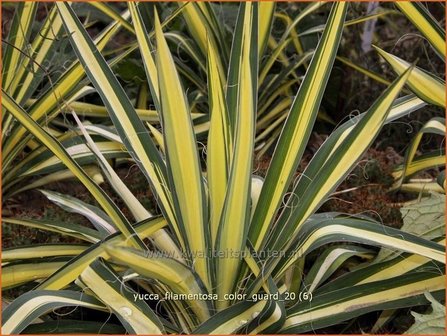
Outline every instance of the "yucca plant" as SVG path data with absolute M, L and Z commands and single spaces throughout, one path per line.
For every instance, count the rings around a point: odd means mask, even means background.
M 258 109 L 259 49 L 267 40 L 260 16 L 263 4 L 249 2 L 240 4 L 232 45 L 226 65 L 220 56 L 218 40 L 207 15 L 205 3 L 189 3 L 182 7 L 196 24 L 198 12 L 205 34 L 200 41 L 206 62 L 209 124 L 205 159 L 201 161 L 191 108 L 156 9 L 134 2 L 128 2 L 131 23 L 117 16 L 115 24 L 125 25 L 135 33 L 156 115 L 161 122 L 161 132 L 144 122 L 94 41 L 90 37 L 69 3 L 57 2 L 54 11 L 72 45 L 78 60 L 102 101 L 114 127 L 91 126 L 72 113 L 79 127 L 71 131 L 84 139 L 85 152 L 96 159 L 102 174 L 128 207 L 137 222 L 132 223 L 57 137 L 41 125 L 33 110 L 4 87 L 2 91 L 3 115 L 20 128 L 22 134 L 46 147 L 91 193 L 98 206 L 50 191 L 42 191 L 46 196 L 66 209 L 84 214 L 96 228 L 19 218 L 2 218 L 5 225 L 24 225 L 69 235 L 85 242 L 77 245 L 43 245 L 3 250 L 2 282 L 5 289 L 33 281 L 39 282 L 36 287 L 15 299 L 3 312 L 3 333 L 100 332 L 141 334 L 186 333 L 204 334 L 253 333 L 301 333 L 341 323 L 371 311 L 428 304 L 425 291 L 442 298 L 445 286 L 443 234 L 432 241 L 388 227 L 365 216 L 349 216 L 338 213 L 316 213 L 320 207 L 354 167 L 385 125 L 423 106 L 425 102 L 414 95 L 397 97 L 416 69 L 409 67 L 382 93 L 367 111 L 339 126 L 322 145 L 296 181 L 295 175 L 314 125 L 342 35 L 348 2 L 334 2 L 321 37 L 284 122 L 266 177 L 262 180 L 252 175 L 252 159 L 255 148 L 256 113 Z M 155 218 L 136 198 L 110 165 L 106 150 L 98 139 L 105 139 L 125 148 L 125 152 L 146 176 L 162 215 Z M 106 322 L 78 323 L 72 319 L 62 326 L 55 326 L 54 321 L 32 322 L 57 308 L 70 306 L 105 313 Z M 342 277 L 331 277 L 341 264 L 354 255 L 363 259 L 362 266 Z M 302 276 L 304 259 L 314 250 L 329 244 L 326 250 L 318 256 L 307 274 Z M 370 263 L 375 254 L 374 245 L 399 251 L 379 263 Z M 143 13 L 149 14 L 155 28 L 150 33 Z M 121 322 L 122 327 L 106 317 L 110 312 Z

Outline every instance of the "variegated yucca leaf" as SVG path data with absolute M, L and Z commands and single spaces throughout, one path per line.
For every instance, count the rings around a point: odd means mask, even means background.
M 77 255 L 85 250 L 86 245 L 72 244 L 74 245 L 52 244 L 49 244 L 41 246 L 27 246 L 18 248 L 14 248 L 4 249 L 2 252 L 2 263 L 10 262 L 16 260 L 21 259 L 25 259 L 42 258 L 56 256 L 62 256 Z
M 238 20 L 242 26 L 241 33 L 237 38 L 241 40 L 241 50 L 232 50 L 238 54 L 232 56 L 232 61 L 238 56 L 238 85 L 235 98 L 236 102 L 234 114 L 233 152 L 230 159 L 228 181 L 225 197 L 225 202 L 222 209 L 217 235 L 215 249 L 223 251 L 240 251 L 244 248 L 250 216 L 250 196 L 252 163 L 250 157 L 253 151 L 254 141 L 255 99 L 256 91 L 253 85 L 255 73 L 250 62 L 250 50 L 255 49 L 252 45 L 252 29 L 257 29 L 257 25 L 252 26 L 252 21 L 257 5 L 248 3 L 241 5 Z M 217 292 L 219 296 L 223 297 L 225 293 L 230 293 L 235 289 L 237 274 L 240 264 L 240 258 L 229 257 L 216 259 L 217 285 Z M 217 304 L 219 309 L 228 306 L 229 301 L 219 301 Z
M 44 75 L 44 70 L 40 65 L 46 60 L 50 59 L 55 48 L 54 38 L 58 36 L 62 28 L 62 22 L 55 8 L 52 8 L 47 19 L 43 24 L 39 35 L 35 37 L 30 49 L 29 50 L 31 51 L 27 57 L 23 57 L 22 63 L 14 75 L 14 77 L 8 90 L 21 105 L 27 101 L 31 96 Z M 26 70 L 31 67 L 32 71 Z
M 152 99 L 157 110 L 160 111 L 160 105 L 158 77 L 158 73 L 157 69 L 152 53 L 153 51 L 150 45 L 150 41 L 143 21 L 141 15 L 140 11 L 135 3 L 129 1 L 128 5 L 132 16 L 133 25 L 135 26 L 135 34 L 138 40 L 139 45 L 148 82 L 152 96 Z
M 365 284 L 388 279 L 415 271 L 429 271 L 441 273 L 439 269 L 443 267 L 440 263 L 435 262 L 429 258 L 418 255 L 407 253 L 403 253 L 395 257 L 393 257 L 388 260 L 369 264 L 342 276 L 317 288 L 313 293 L 324 292 L 331 292 L 335 290 L 360 284 Z M 445 244 L 445 239 L 438 242 L 440 245 Z
M 76 279 L 89 264 L 99 257 L 108 258 L 109 256 L 105 249 L 107 244 L 123 246 L 124 245 L 128 245 L 128 240 L 122 233 L 116 233 L 109 236 L 104 240 L 98 241 L 83 252 L 68 262 L 49 277 L 38 286 L 39 289 L 62 289 Z M 160 218 L 156 218 L 154 219 L 149 219 L 138 223 L 134 228 L 138 235 L 142 237 L 143 239 L 148 237 L 166 226 L 166 221 Z
M 118 229 L 122 231 L 125 235 L 129 237 L 130 242 L 134 245 L 144 249 L 145 245 L 138 237 L 133 228 L 128 221 L 106 193 L 99 187 L 71 157 L 60 143 L 40 127 L 7 93 L 2 90 L 2 105 L 32 134 L 34 135 L 58 157 L 86 187 L 100 204 L 104 210 L 113 220 Z
M 67 320 L 62 324 L 58 321 L 53 320 L 51 321 L 44 321 L 39 323 L 35 323 L 28 326 L 23 330 L 22 334 L 47 334 L 51 333 L 64 334 L 72 332 L 78 334 L 124 334 L 127 330 L 119 324 L 111 323 L 104 324 L 103 322 L 91 321 L 84 321 L 80 323 L 76 320 Z
M 25 10 L 19 8 L 16 16 L 18 20 L 16 24 L 22 24 L 22 28 L 17 35 L 11 31 L 10 48 L 19 62 L 16 70 L 12 64 L 9 71 L 4 63 L 3 74 L 10 73 L 15 74 L 7 92 L 20 106 L 25 107 L 27 111 L 38 124 L 52 127 L 51 123 L 57 120 L 57 116 L 72 108 L 84 111 L 86 116 L 107 116 L 106 107 L 76 101 L 87 95 L 96 91 L 87 85 L 89 83 L 78 59 L 76 59 L 70 63 L 64 63 L 65 68 L 60 76 L 47 71 L 42 64 L 51 64 L 53 58 L 56 53 L 63 35 L 63 23 L 55 5 L 50 8 L 47 16 L 31 44 L 25 48 L 19 47 L 24 34 L 30 34 L 26 23 L 32 16 L 32 6 L 27 6 Z M 3 166 L 5 171 L 26 146 L 34 149 L 36 143 L 19 122 L 15 123 L 11 114 L 4 108 L 2 127 L 8 136 L 2 137 L 3 155 Z M 99 50 L 103 50 L 123 25 L 133 31 L 133 27 L 128 22 L 130 15 L 129 10 L 119 13 L 115 11 L 113 15 L 115 20 L 96 36 L 94 42 Z M 111 68 L 115 66 L 137 48 L 136 42 L 106 54 L 114 56 L 109 58 L 108 63 Z M 158 117 L 155 111 L 150 111 L 145 108 L 137 111 L 142 118 L 158 123 Z M 13 172 L 16 168 L 13 164 L 11 171 L 2 180 L 11 186 L 21 181 Z M 163 22 L 163 27 L 182 12 L 183 6 L 176 10 Z M 17 41 L 13 40 L 12 35 L 17 36 Z M 43 92 L 39 91 L 43 86 Z M 6 194 L 8 198 L 12 194 Z
M 403 164 L 395 169 L 392 176 L 395 178 L 395 182 L 391 189 L 399 188 L 405 180 L 408 177 L 422 170 L 445 165 L 445 151 L 441 150 L 435 151 L 421 155 L 416 156 L 416 153 L 420 144 L 424 134 L 433 134 L 441 136 L 445 136 L 446 127 L 444 118 L 439 118 L 435 117 L 428 121 L 418 132 L 411 142 L 407 150 Z
M 111 18 L 114 22 L 118 22 L 127 30 L 133 33 L 134 33 L 134 27 L 124 18 L 111 6 L 110 6 L 106 3 L 97 2 L 93 2 L 89 4 L 91 5 L 102 12 L 103 13 Z
M 402 1 L 402 2 L 396 0 L 395 4 L 407 17 L 418 29 L 430 43 L 441 58 L 441 59 L 445 60 L 446 52 L 446 44 L 445 31 L 439 24 L 426 8 L 424 8 L 423 4 L 418 2 Z
M 28 283 L 35 281 L 39 281 L 48 277 L 59 269 L 64 266 L 64 265 L 71 256 L 67 258 L 56 259 L 53 257 L 53 261 L 45 262 L 41 261 L 37 261 L 10 263 L 2 264 L 2 289 L 5 290 L 9 289 Z
M 33 182 L 16 189 L 11 192 L 11 196 L 15 195 L 27 190 L 37 189 L 38 188 L 51 183 L 61 181 L 72 179 L 76 179 L 75 175 L 69 170 L 65 169 L 66 170 L 59 170 L 53 173 L 48 174 L 43 177 L 38 179 Z M 92 166 L 94 165 L 88 166 L 88 165 L 83 167 L 88 176 L 99 185 L 104 182 L 104 180 L 100 170 L 97 166 Z
M 262 83 L 276 59 L 280 58 L 287 66 L 289 62 L 284 52 L 284 50 L 291 41 L 292 41 L 298 54 L 302 54 L 303 50 L 295 29 L 295 28 L 301 21 L 307 17 L 313 12 L 319 9 L 319 8 L 325 4 L 322 2 L 317 2 L 310 4 L 305 8 L 297 15 L 295 16 L 293 20 L 286 15 L 287 14 L 276 12 L 275 16 L 283 20 L 287 23 L 287 27 L 285 31 L 282 35 L 278 42 L 274 42 L 275 48 L 273 48 L 272 56 L 268 58 L 262 66 L 262 70 L 260 76 L 260 83 Z
M 125 203 L 137 221 L 142 221 L 154 217 L 151 213 L 143 207 L 139 200 L 135 197 L 111 166 L 103 154 L 87 131 L 88 126 L 85 128 L 75 113 L 72 113 L 80 129 L 87 141 L 90 150 L 94 153 L 105 176 L 110 184 Z M 178 248 L 167 233 L 162 229 L 150 236 L 156 246 L 162 250 L 172 254 L 173 257 L 179 260 L 183 259 Z M 104 128 L 99 128 L 98 132 L 103 134 Z M 93 129 L 90 126 L 89 129 Z
M 206 253 L 210 236 L 206 225 L 207 211 L 207 204 L 199 160 L 189 107 L 178 75 L 161 28 L 157 13 L 155 19 L 155 32 L 157 44 L 156 62 L 158 71 L 158 80 L 162 121 L 164 132 L 164 145 L 166 149 L 166 164 L 169 188 L 172 192 L 173 206 L 181 236 L 186 243 L 187 251 L 191 252 L 192 260 L 198 273 L 208 288 L 212 285 L 209 275 L 209 263 L 208 258 L 194 257 L 194 255 Z
M 210 112 L 211 116 L 207 147 L 208 152 L 207 159 L 207 178 L 210 201 L 210 230 L 212 246 L 215 246 L 221 214 L 225 200 L 225 196 L 228 184 L 230 164 L 233 150 L 232 137 L 229 127 L 229 115 L 224 91 L 223 80 L 220 75 L 216 61 L 217 57 L 216 49 L 209 44 L 208 47 L 208 58 L 209 96 Z
M 111 256 L 113 260 L 121 264 L 126 265 L 132 269 L 140 275 L 149 279 L 156 279 L 167 285 L 174 293 L 183 294 L 206 294 L 207 292 L 203 282 L 191 269 L 177 261 L 170 258 L 159 257 L 155 254 L 151 253 L 144 254 L 135 250 L 113 247 L 106 247 L 107 253 Z M 206 300 L 187 300 L 191 308 L 202 322 L 209 318 L 212 305 Z
M 445 108 L 446 104 L 445 82 L 441 79 L 419 68 L 415 68 L 409 78 L 407 83 L 411 90 L 422 99 L 429 103 L 431 103 Z M 395 72 L 400 75 L 412 65 L 394 55 L 388 53 L 377 47 L 375 48 L 379 53 L 392 67 Z
M 45 116 L 47 121 L 52 119 L 60 112 L 62 105 L 59 101 L 60 98 L 64 98 L 69 101 L 73 97 L 77 97 L 83 86 L 79 85 L 81 80 L 86 76 L 82 70 L 82 66 L 79 60 L 75 60 L 68 68 L 53 84 L 45 93 L 41 94 L 39 98 L 27 111 L 35 121 L 40 121 Z M 24 147 L 30 139 L 29 135 L 24 136 L 26 131 L 22 125 L 18 124 L 12 130 L 7 140 L 4 144 L 3 151 L 4 159 L 3 166 L 7 167 L 17 155 Z M 120 23 L 115 22 L 110 25 L 96 38 L 95 42 L 99 49 L 103 50 L 106 45 L 116 33 L 120 27 Z M 14 99 L 16 95 L 11 95 Z M 122 54 L 124 57 L 127 53 Z
M 46 290 L 42 291 L 31 291 L 21 296 L 6 308 L 2 316 L 2 334 L 18 334 L 37 318 L 45 313 L 50 312 L 57 308 L 79 306 L 94 309 L 102 310 L 106 309 L 100 301 L 93 297 L 84 293 L 76 291 L 55 291 Z
M 115 313 L 129 334 L 143 334 L 147 333 L 154 334 L 164 334 L 165 332 L 162 324 L 154 311 L 143 301 L 135 300 L 137 293 L 125 284 L 111 267 L 102 259 L 97 259 L 88 266 L 80 275 L 79 281 L 91 291 Z
M 102 98 L 116 129 L 128 151 L 139 165 L 153 187 L 158 197 L 160 206 L 180 239 L 178 224 L 174 216 L 174 207 L 171 194 L 167 189 L 167 178 L 166 167 L 152 140 L 149 136 L 130 101 L 118 81 L 101 55 L 97 51 L 96 47 L 89 37 L 68 3 L 57 3 L 58 9 L 63 19 L 65 29 L 71 32 L 70 38 L 73 42 L 76 52 L 86 70 L 87 74 Z
M 53 232 L 91 243 L 96 243 L 101 239 L 101 235 L 95 230 L 78 224 L 55 222 L 56 221 L 34 220 L 30 219 L 8 218 L 2 218 L 2 222 L 9 225 L 9 224 L 25 226 L 25 227 L 34 228 L 50 232 Z
M 314 263 L 303 281 L 302 286 L 309 292 L 314 292 L 316 288 L 335 272 L 346 260 L 354 256 L 371 259 L 374 255 L 373 251 L 360 247 L 347 245 L 349 246 L 333 246 L 324 251 L 317 259 Z
M 93 225 L 96 229 L 104 238 L 113 233 L 117 231 L 111 223 L 111 219 L 102 210 L 97 207 L 88 204 L 74 197 L 63 194 L 57 192 L 45 190 L 40 190 L 41 193 L 51 201 L 63 209 L 68 212 L 75 213 L 79 214 L 87 218 Z
M 342 320 L 351 318 L 375 310 L 379 307 L 386 309 L 399 308 L 403 305 L 410 305 L 424 303 L 428 303 L 423 294 L 428 291 L 437 292 L 440 296 L 445 287 L 444 280 L 445 276 L 429 272 L 419 272 L 396 277 L 391 280 L 387 280 L 349 287 L 343 289 L 314 296 L 311 303 L 307 302 L 298 303 L 288 311 L 288 317 L 281 331 L 286 334 L 295 333 L 302 333 L 327 326 L 332 325 L 334 320 Z M 336 311 L 333 306 L 337 307 Z
M 391 190 L 399 189 L 403 191 L 416 192 L 426 192 L 430 190 L 440 192 L 444 192 L 443 188 L 440 188 L 434 181 L 415 180 L 404 183 L 408 177 L 424 170 L 445 165 L 445 150 L 437 150 L 414 157 L 424 134 L 434 134 L 445 136 L 445 119 L 435 117 L 426 123 L 418 132 L 411 142 L 407 150 L 403 164 L 397 167 L 393 173 L 395 182 L 391 188 Z M 397 5 L 428 39 L 431 44 L 438 53 L 445 56 L 445 33 L 422 5 L 417 3 L 398 3 Z M 446 102 L 445 81 L 429 73 L 422 69 L 416 68 L 413 73 L 409 78 L 408 85 L 412 91 L 422 99 L 429 103 L 445 108 Z M 392 66 L 393 70 L 399 74 L 411 65 L 409 63 L 376 47 L 376 49 L 383 58 Z
M 11 170 L 11 175 L 14 174 L 19 178 L 40 175 L 59 171 L 64 164 L 59 158 L 54 156 L 50 151 L 41 147 L 34 151 L 24 160 L 18 165 Z M 60 142 L 64 145 L 68 154 L 77 162 L 82 165 L 89 164 L 95 161 L 95 159 L 90 150 L 85 144 L 78 143 L 79 137 L 74 137 L 69 140 Z M 108 141 L 97 140 L 97 145 L 106 157 L 110 159 L 114 158 L 116 159 L 129 157 L 128 153 L 123 152 L 124 147 L 119 143 Z
M 35 89 L 44 82 L 45 72 L 22 54 L 6 63 L 19 72 L 2 91 L 4 118 L 11 132 L 1 140 L 5 152 L 4 188 L 11 199 L 21 191 L 41 187 L 47 182 L 75 177 L 91 192 L 95 204 L 53 191 L 41 190 L 44 195 L 66 210 L 88 217 L 94 227 L 42 219 L 3 218 L 3 225 L 18 225 L 68 236 L 82 243 L 21 246 L 3 250 L 3 288 L 38 285 L 13 301 L 3 312 L 3 333 L 40 332 L 106 332 L 137 334 L 254 334 L 303 333 L 342 323 L 369 312 L 427 304 L 425 292 L 441 297 L 445 287 L 445 237 L 438 237 L 433 241 L 386 226 L 366 216 L 317 212 L 360 160 L 384 126 L 429 104 L 445 106 L 445 83 L 415 67 L 381 51 L 399 76 L 392 82 L 337 55 L 345 28 L 395 11 L 386 11 L 345 21 L 349 2 L 307 4 L 293 17 L 273 2 L 231 4 L 184 2 L 172 4 L 127 2 L 128 9 L 119 14 L 114 4 L 92 4 L 111 23 L 93 39 L 80 21 L 76 5 L 58 1 L 51 9 L 33 45 L 33 56 L 40 62 L 52 55 L 51 30 L 69 41 L 76 56 L 70 67 L 38 96 Z M 296 174 L 317 119 L 332 120 L 322 113 L 322 101 L 336 59 L 388 87 L 366 111 L 341 124 L 328 136 L 297 179 Z M 435 117 L 424 126 L 411 144 L 397 180 L 429 167 L 437 166 L 445 156 L 415 155 L 424 133 L 442 134 L 446 121 Z M 145 209 L 143 202 L 117 173 L 110 159 L 118 163 L 135 164 L 145 176 L 156 202 L 156 209 Z M 64 306 L 85 307 L 114 320 L 104 322 L 104 329 L 95 322 L 81 324 L 62 318 L 63 327 L 52 324 L 50 312 Z M 140 58 L 146 80 L 135 91 L 125 89 L 113 67 L 126 57 Z M 265 179 L 253 174 L 253 160 L 277 143 Z M 120 50 L 110 50 L 108 43 L 120 28 L 133 40 Z M 16 17 L 28 31 L 34 6 L 20 4 Z M 327 12 L 331 11 L 324 25 L 313 26 L 303 32 L 301 24 Z M 401 254 L 382 260 L 373 261 L 378 247 L 396 250 Z M 233 23 L 227 23 L 219 11 L 227 6 L 238 12 Z M 318 32 L 316 49 L 310 49 L 303 40 Z M 429 27 L 410 12 L 423 34 Z M 177 32 L 166 25 L 180 14 Z M 160 299 L 140 299 L 137 294 L 160 294 Z M 98 94 L 102 103 L 85 102 L 90 94 Z M 56 117 L 60 115 L 77 123 L 73 128 Z M 115 193 L 113 198 L 99 184 L 105 182 Z M 9 41 L 17 47 L 25 48 L 20 38 Z M 178 295 L 180 299 L 163 299 L 167 292 Z M 34 67 L 41 79 L 23 70 Z M 26 146 L 30 150 L 22 161 L 18 159 Z M 284 32 L 281 36 L 274 29 L 284 23 Z M 406 83 L 415 96 L 402 89 Z M 41 316 L 46 318 L 38 324 L 32 323 Z M 421 84 L 434 86 L 428 92 Z M 241 296 L 225 297 L 232 292 Z M 401 10 L 409 15 L 404 3 Z
M 2 86 L 5 89 L 10 93 L 14 92 L 15 87 L 11 85 L 22 60 L 24 57 L 21 51 L 28 48 L 27 44 L 30 37 L 33 23 L 37 8 L 37 3 L 33 2 L 28 3 L 22 3 L 18 4 L 9 33 L 8 40 L 10 42 L 6 46 L 3 57 Z
M 263 274 L 257 277 L 256 279 L 246 291 L 250 293 L 255 292 L 258 287 L 261 280 L 268 274 L 273 274 L 274 278 L 279 279 L 285 272 L 290 267 L 300 258 L 307 255 L 315 249 L 328 242 L 345 241 L 357 243 L 364 243 L 370 245 L 377 245 L 409 252 L 425 256 L 443 263 L 444 254 L 440 245 L 420 238 L 416 236 L 406 234 L 399 230 L 392 229 L 388 232 L 384 232 L 378 223 L 364 220 L 346 218 L 342 217 L 338 218 L 331 218 L 330 214 L 324 214 L 323 216 L 315 215 L 303 226 L 300 239 L 290 241 L 292 246 L 285 251 L 289 258 L 271 258 L 270 262 L 265 265 Z M 405 241 L 401 238 L 405 237 Z
M 262 56 L 267 46 L 268 41 L 272 27 L 272 23 L 274 18 L 275 8 L 276 3 L 273 1 L 266 1 L 259 4 L 259 23 L 258 46 L 258 57 Z
M 341 36 L 342 26 L 346 12 L 346 3 L 341 2 L 334 5 L 325 30 L 317 48 L 303 82 L 290 110 L 288 117 L 285 123 L 269 168 L 250 227 L 249 237 L 257 250 L 265 244 L 266 234 L 270 227 L 279 207 L 283 201 L 283 197 L 296 169 L 304 151 L 303 143 L 307 143 L 314 123 L 326 84 L 329 78 L 329 70 L 332 66 Z
M 298 234 L 300 227 L 305 221 L 317 208 L 329 194 L 344 178 L 378 134 L 390 111 L 395 98 L 410 74 L 410 68 L 386 90 L 376 101 L 369 110 L 350 131 L 342 134 L 330 148 L 325 146 L 328 150 L 325 157 L 318 158 L 317 170 L 306 174 L 306 170 L 295 186 L 287 205 L 279 217 L 277 229 L 273 231 L 270 239 L 269 246 L 278 248 L 286 242 L 284 238 L 290 234 L 293 236 Z M 299 205 L 295 203 L 294 195 L 300 195 Z M 308 168 L 315 169 L 309 163 Z M 322 174 L 323 170 L 327 174 Z

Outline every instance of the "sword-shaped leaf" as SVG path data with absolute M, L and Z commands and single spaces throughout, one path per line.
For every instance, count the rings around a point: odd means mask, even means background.
M 287 119 L 285 123 L 273 156 L 250 227 L 249 239 L 254 245 L 255 249 L 259 249 L 264 241 L 266 234 L 270 227 L 279 207 L 283 201 L 284 194 L 294 174 L 303 154 L 317 115 L 319 107 L 335 58 L 341 36 L 347 5 L 344 1 L 334 4 L 325 29 L 300 88 L 291 108 Z
M 133 228 L 118 208 L 110 198 L 86 173 L 73 159 L 67 152 L 63 146 L 55 139 L 45 131 L 6 93 L 2 89 L 2 106 L 9 110 L 12 115 L 31 133 L 61 160 L 84 185 L 87 188 L 107 214 L 113 221 L 116 226 L 129 240 L 132 245 L 146 250 L 145 244 L 141 241 Z
M 158 317 L 144 300 L 137 300 L 138 293 L 126 284 L 107 263 L 104 259 L 99 258 L 90 264 L 80 275 L 79 280 L 113 311 L 126 329 L 129 334 L 165 334 L 164 328 Z
M 256 35 L 256 31 L 252 31 L 252 20 L 254 20 L 254 6 L 250 3 L 241 4 L 240 16 L 243 20 L 243 28 L 241 32 L 241 52 L 237 55 L 239 64 L 238 68 L 239 72 L 238 78 L 237 101 L 235 115 L 234 146 L 225 201 L 221 216 L 216 243 L 216 249 L 225 253 L 233 251 L 237 254 L 245 247 L 245 242 L 250 215 L 251 175 L 253 148 L 254 144 L 255 108 L 254 99 L 255 91 L 251 60 L 250 56 L 253 49 L 252 44 L 252 35 Z M 241 259 L 237 256 L 228 255 L 224 258 L 216 259 L 217 267 L 217 293 L 222 297 L 226 294 L 233 292 Z M 218 301 L 217 305 L 220 310 L 228 305 L 229 301 Z M 233 61 L 235 55 L 231 55 Z
M 210 237 L 207 222 L 207 202 L 205 194 L 202 175 L 190 111 L 174 62 L 163 34 L 157 14 L 155 18 L 155 31 L 157 46 L 156 61 L 158 73 L 158 81 L 160 92 L 160 101 L 166 160 L 168 181 L 172 196 L 175 214 L 180 230 L 188 248 L 191 253 L 192 262 L 195 269 L 209 289 L 210 281 L 208 259 L 200 256 L 208 251 Z
M 329 326 L 343 320 L 347 320 L 372 311 L 379 310 L 397 308 L 427 304 L 428 302 L 423 294 L 428 291 L 443 296 L 443 292 L 445 287 L 445 275 L 441 275 L 429 272 L 417 272 L 386 280 L 360 285 L 350 287 L 340 290 L 319 295 L 314 295 L 311 301 L 299 303 L 288 310 L 288 317 L 281 331 L 282 333 L 291 334 L 301 333 Z
M 419 97 L 429 103 L 431 103 L 445 108 L 446 104 L 446 99 L 445 82 L 441 79 L 415 66 L 410 76 L 407 83 L 410 89 Z M 374 46 L 378 52 L 391 66 L 396 73 L 400 76 L 406 70 L 411 67 L 411 64 L 379 48 Z
M 424 8 L 422 3 L 406 1 L 396 1 L 395 4 L 407 17 L 419 30 L 428 40 L 443 60 L 445 60 L 446 54 L 446 39 L 444 30 L 433 17 L 426 8 Z
M 3 311 L 2 318 L 2 334 L 18 334 L 29 325 L 37 318 L 58 308 L 65 307 L 75 307 L 79 306 L 97 310 L 104 310 L 106 309 L 102 303 L 95 298 L 82 292 L 68 291 L 56 291 L 45 290 L 41 291 L 31 291 L 22 295 L 15 300 Z
M 69 4 L 61 2 L 56 4 L 73 47 L 90 79 L 100 95 L 107 109 L 116 129 L 127 149 L 139 166 L 141 170 L 146 176 L 157 195 L 158 203 L 169 222 L 173 227 L 178 237 L 182 242 L 182 237 L 179 232 L 175 217 L 173 213 L 171 196 L 167 186 L 166 167 L 150 136 L 136 112 L 128 97 L 95 45 L 90 38 Z

